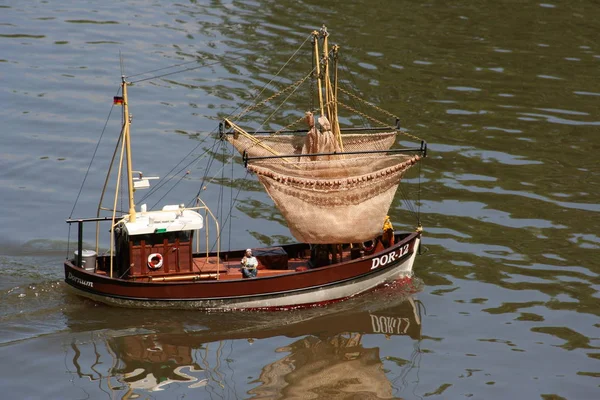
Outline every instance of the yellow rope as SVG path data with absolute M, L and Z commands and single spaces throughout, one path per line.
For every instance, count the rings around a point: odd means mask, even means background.
M 284 131 L 291 128 L 292 127 L 305 119 L 305 115 L 301 116 L 301 117 L 289 124 L 279 130 L 276 131 L 270 134 L 270 136 L 274 136 L 279 134 Z M 327 103 L 324 103 L 324 106 L 328 106 L 330 104 L 334 102 L 333 100 Z
M 308 75 L 287 87 L 269 97 L 262 101 L 253 105 L 248 106 L 247 108 L 232 118 L 232 119 L 236 120 L 251 111 L 265 104 L 281 95 L 286 92 L 295 88 L 299 87 L 305 80 L 309 78 L 312 73 L 312 71 Z
M 237 125 L 227 119 L 225 119 L 226 124 L 227 124 L 236 131 L 240 134 L 248 139 L 256 145 L 261 147 L 275 155 L 280 155 L 274 149 L 267 145 L 262 143 L 261 141 L 257 139 L 253 136 L 248 133 L 243 129 Z M 284 160 L 284 161 L 289 162 L 289 160 L 285 159 Z
M 378 124 L 382 125 L 382 127 L 386 127 L 386 128 L 390 127 L 390 125 L 380 121 L 353 108 L 352 107 L 340 102 L 338 102 L 338 104 L 347 109 L 357 114 Z
M 270 134 L 270 136 L 275 136 L 297 124 L 305 119 L 305 117 L 304 115 L 299 118 L 286 126 Z
M 374 104 L 367 101 L 344 89 L 338 86 L 338 90 L 359 101 L 374 108 L 382 113 L 395 119 L 400 119 L 397 116 L 381 108 Z M 390 126 L 375 119 L 357 111 L 349 107 L 342 104 L 343 106 L 352 110 L 353 111 L 358 113 L 364 117 L 371 120 L 384 125 L 385 126 Z M 412 138 L 416 140 L 421 141 L 422 139 L 403 130 L 399 130 L 399 133 Z
M 278 77 L 281 73 L 291 61 L 297 54 L 300 50 L 313 35 L 312 33 L 308 35 L 304 41 L 296 50 L 279 70 L 275 75 L 275 77 Z M 250 106 L 233 118 L 238 118 L 243 115 L 247 113 L 250 110 L 254 108 L 255 107 Z M 260 97 L 268 85 L 272 83 L 275 78 L 273 78 L 267 83 L 256 97 Z
M 396 119 L 400 119 L 397 116 L 383 109 L 372 103 L 365 100 L 350 92 L 346 90 L 341 87 L 338 87 L 338 91 L 339 90 L 351 97 L 368 105 L 389 116 Z

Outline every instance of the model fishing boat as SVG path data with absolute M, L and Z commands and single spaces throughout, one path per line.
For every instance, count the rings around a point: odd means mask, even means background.
M 422 235 L 419 220 L 412 232 L 394 232 L 388 213 L 403 175 L 426 154 L 426 143 L 400 129 L 397 117 L 388 124 L 344 104 L 339 95 L 373 106 L 342 86 L 344 80 L 338 77 L 338 46 L 329 47 L 327 29 L 311 32 L 312 69 L 300 80 L 222 122 L 216 140 L 233 146 L 243 157 L 243 163 L 249 172 L 254 173 L 285 219 L 288 228 L 298 243 L 261 248 L 222 251 L 220 224 L 201 196 L 195 196 L 185 204 L 167 205 L 158 210 L 148 210 L 145 204 L 136 207 L 134 191 L 149 187 L 149 178 L 133 171 L 128 91 L 128 80 L 123 76 L 120 95 L 114 101 L 123 107 L 122 128 L 114 155 L 121 154 L 118 164 L 117 189 L 122 175 L 127 182 L 129 210 L 126 214 L 117 212 L 118 188 L 109 216 L 101 216 L 104 189 L 96 217 L 67 220 L 79 226 L 78 245 L 74 258 L 65 260 L 65 280 L 78 294 L 109 304 L 132 307 L 213 309 L 271 309 L 308 306 L 342 300 L 373 289 L 387 282 L 410 278 Z M 270 131 L 261 130 L 265 123 L 254 129 L 244 128 L 245 116 L 284 94 L 296 93 L 309 78 L 314 79 L 317 101 L 282 129 Z M 83 249 L 83 225 L 110 221 L 110 245 L 107 251 L 100 253 L 97 234 L 95 250 Z M 339 106 L 354 114 L 344 119 L 350 123 L 358 117 L 370 123 L 364 127 L 343 127 L 338 116 Z M 398 133 L 419 141 L 414 147 L 396 148 Z M 393 116 L 378 107 L 373 107 L 388 117 Z M 290 129 L 300 123 L 306 125 L 297 129 Z

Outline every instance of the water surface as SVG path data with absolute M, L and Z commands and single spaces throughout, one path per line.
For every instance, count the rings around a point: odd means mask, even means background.
M 4 227 L 0 236 L 0 383 L 15 398 L 181 398 L 362 398 L 597 399 L 599 375 L 600 171 L 597 161 L 600 95 L 598 38 L 600 10 L 592 0 L 550 3 L 497 1 L 470 2 L 348 1 L 187 1 L 138 1 L 52 1 L 6 2 L 1 6 L 0 37 L 0 118 L 4 126 L 0 138 L 0 219 Z M 186 153 L 202 154 L 221 117 L 233 113 L 272 79 L 309 32 L 325 23 L 341 51 L 343 63 L 353 67 L 352 83 L 364 98 L 399 116 L 406 131 L 429 142 L 430 156 L 407 177 L 402 191 L 413 200 L 421 188 L 419 214 L 425 229 L 424 252 L 415 262 L 416 293 L 399 288 L 353 300 L 321 315 L 321 310 L 235 318 L 178 313 L 135 312 L 111 309 L 72 296 L 62 282 L 62 262 L 67 254 L 67 217 L 93 216 L 113 144 L 104 138 L 91 167 L 90 158 L 101 135 L 123 72 L 130 75 L 196 60 L 213 66 L 155 80 L 138 82 L 130 89 L 135 169 L 164 177 Z M 235 183 L 242 186 L 227 245 L 235 248 L 283 243 L 293 240 L 254 178 L 238 168 Z M 402 319 L 420 315 L 418 333 L 387 334 L 350 323 L 385 309 L 388 303 Z M 172 202 L 197 191 L 205 171 L 195 163 L 167 197 L 158 192 L 147 204 Z M 396 229 L 412 229 L 417 220 L 399 195 L 390 213 Z M 207 200 L 216 203 L 220 186 L 228 191 L 231 181 L 216 178 L 207 186 Z M 410 315 L 408 298 L 417 302 L 420 313 Z M 75 209 L 73 205 L 89 167 L 89 174 Z M 298 103 L 286 113 L 301 113 L 306 105 Z M 108 139 L 117 134 L 114 123 L 104 133 Z M 300 76 L 301 66 L 290 65 L 292 76 Z M 315 318 L 318 324 L 294 324 Z M 319 331 L 333 323 L 337 331 Z M 285 113 L 272 123 L 283 124 Z

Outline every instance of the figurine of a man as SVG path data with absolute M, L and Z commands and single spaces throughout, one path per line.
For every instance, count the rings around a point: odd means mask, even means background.
M 319 146 L 318 151 L 324 153 L 329 153 L 340 152 L 340 147 L 331 128 L 331 124 L 325 115 L 318 118 L 318 123 L 320 127 Z M 329 160 L 334 158 L 336 156 L 324 156 L 323 159 Z
M 385 249 L 391 246 L 395 243 L 394 233 L 394 229 L 393 227 L 389 216 L 386 216 L 384 222 L 382 229 L 383 230 L 382 239 L 382 243 Z
M 258 260 L 252 254 L 251 249 L 247 249 L 244 256 L 241 261 L 241 271 L 244 278 L 253 278 L 257 276 Z
M 319 133 L 315 125 L 314 115 L 309 111 L 305 113 L 305 121 L 309 127 L 302 151 L 302 154 L 314 154 L 319 152 Z M 317 156 L 309 156 L 310 160 L 315 160 Z

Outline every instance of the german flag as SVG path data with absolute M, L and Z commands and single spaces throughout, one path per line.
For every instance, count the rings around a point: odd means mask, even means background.
M 121 96 L 114 96 L 113 100 L 113 104 L 116 105 L 123 105 L 123 97 Z

